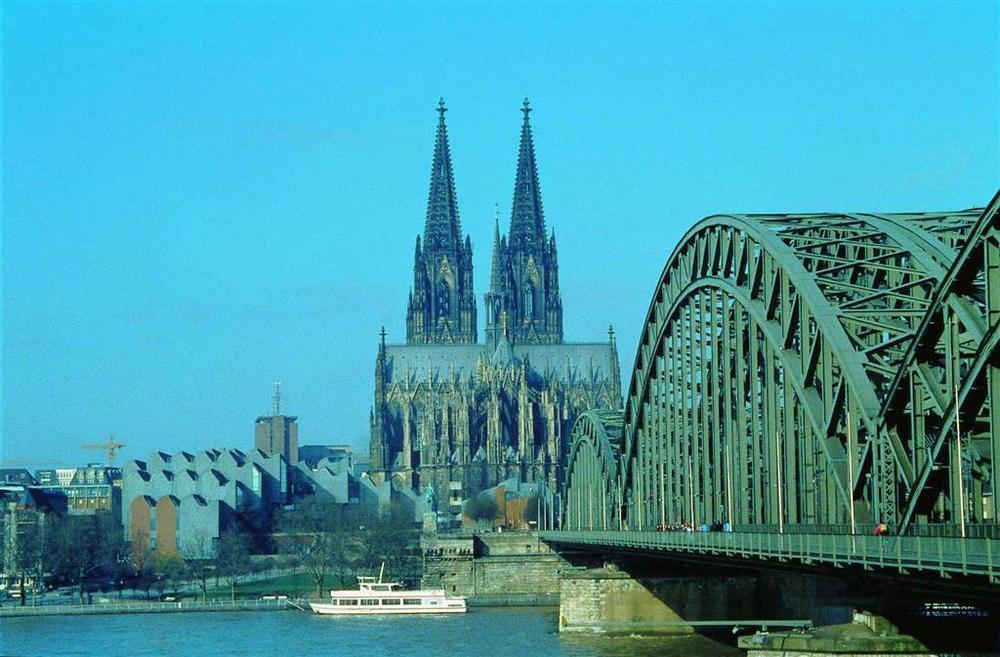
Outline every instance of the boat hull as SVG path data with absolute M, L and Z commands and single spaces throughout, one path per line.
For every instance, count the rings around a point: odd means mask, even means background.
M 418 614 L 435 614 L 464 613 L 468 610 L 465 605 L 426 607 L 388 607 L 384 606 L 370 608 L 333 605 L 325 603 L 309 603 L 314 613 L 321 615 L 377 615 Z

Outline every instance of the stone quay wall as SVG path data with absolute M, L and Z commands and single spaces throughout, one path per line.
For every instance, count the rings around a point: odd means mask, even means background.
M 468 596 L 470 604 L 525 605 L 557 605 L 560 588 L 560 574 L 570 566 L 532 532 L 483 532 L 463 535 L 435 534 L 425 535 L 421 542 L 423 557 L 422 587 L 444 588 L 449 593 Z

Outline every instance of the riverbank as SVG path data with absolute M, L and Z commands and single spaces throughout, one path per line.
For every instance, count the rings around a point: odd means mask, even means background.
M 79 604 L 0 607 L 0 619 L 24 617 L 116 614 L 134 614 L 235 611 L 310 611 L 308 604 L 310 600 L 301 598 L 260 600 L 223 600 L 154 602 L 146 601 L 103 603 L 84 605 Z M 558 596 L 526 594 L 490 595 L 470 597 L 467 601 L 469 608 L 512 607 L 558 607 Z
M 80 605 L 61 605 L 15 606 L 0 608 L 0 619 L 23 617 L 81 615 L 171 613 L 190 612 L 241 611 L 257 611 L 308 610 L 307 600 L 220 600 L 198 601 L 156 602 L 129 602 Z

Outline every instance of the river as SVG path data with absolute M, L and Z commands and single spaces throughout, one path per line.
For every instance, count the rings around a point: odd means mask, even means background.
M 586 636 L 558 634 L 555 610 L 532 608 L 500 609 L 477 608 L 464 615 L 348 618 L 321 617 L 302 612 L 227 612 L 14 618 L 0 620 L 0 657 L 112 657 L 116 656 L 197 657 L 327 657 L 350 656 L 379 657 L 653 657 L 735 657 L 742 653 L 734 647 L 700 636 L 646 638 Z

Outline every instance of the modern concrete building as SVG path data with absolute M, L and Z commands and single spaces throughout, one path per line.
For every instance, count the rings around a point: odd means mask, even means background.
M 269 455 L 281 455 L 292 465 L 297 465 L 299 457 L 297 417 L 281 414 L 281 400 L 280 383 L 276 383 L 273 398 L 273 411 L 271 415 L 257 417 L 255 422 L 254 441 L 255 448 Z
M 275 508 L 286 504 L 289 499 L 288 463 L 283 455 L 269 455 L 257 449 L 247 453 L 234 449 L 213 449 L 195 454 L 180 452 L 174 455 L 158 452 L 145 461 L 133 460 L 123 468 L 123 500 L 122 519 L 126 534 L 134 544 L 145 544 L 159 552 L 179 551 L 185 557 L 209 557 L 221 532 L 236 526 L 238 518 L 259 525 L 266 524 Z
M 299 459 L 297 418 L 293 416 L 279 415 L 257 417 L 255 424 L 255 448 L 262 451 L 266 454 L 283 456 L 290 464 L 295 465 Z

